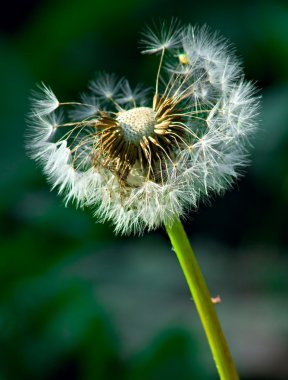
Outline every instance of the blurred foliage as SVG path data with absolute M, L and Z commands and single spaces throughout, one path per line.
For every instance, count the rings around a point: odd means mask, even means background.
M 105 315 L 96 302 L 90 289 L 83 284 L 58 280 L 54 273 L 48 273 L 42 276 L 27 282 L 23 281 L 19 287 L 7 297 L 0 310 L 1 314 L 0 328 L 2 333 L 0 340 L 1 359 L 0 359 L 2 375 L 9 379 L 18 379 L 20 374 L 21 379 L 60 379 L 64 378 L 77 379 L 115 378 L 120 363 L 115 337 Z
M 190 338 L 186 331 L 170 330 L 163 333 L 154 343 L 149 346 L 147 350 L 136 357 L 132 363 L 132 368 L 127 379 L 130 380 L 143 380 L 174 379 L 178 378 L 182 380 L 197 379 L 201 380 L 208 377 L 203 375 L 198 363 L 197 362 L 197 346 Z
M 163 329 L 150 343 L 130 355 L 125 354 L 118 329 L 96 297 L 93 282 L 62 275 L 68 259 L 76 265 L 80 256 L 99 255 L 102 248 L 117 251 L 128 238 L 114 237 L 111 226 L 95 224 L 89 210 L 75 210 L 70 206 L 66 209 L 54 192 L 50 193 L 41 172 L 26 156 L 24 148 L 25 117 L 29 108 L 29 95 L 36 82 L 43 81 L 51 86 L 60 98 L 75 99 L 96 71 L 103 70 L 129 76 L 133 83 L 142 82 L 152 86 L 157 61 L 140 55 L 137 43 L 141 29 L 152 20 L 165 19 L 175 16 L 186 22 L 202 24 L 206 23 L 232 40 L 243 59 L 247 76 L 257 82 L 263 97 L 260 129 L 255 139 L 251 165 L 245 178 L 223 198 L 213 200 L 213 208 L 202 206 L 198 214 L 192 214 L 193 223 L 185 222 L 188 232 L 238 249 L 234 252 L 241 252 L 241 247 L 255 245 L 277 247 L 279 253 L 287 258 L 288 162 L 288 6 L 287 1 L 209 1 L 204 3 L 193 1 L 112 0 L 106 1 L 85 0 L 41 1 L 31 0 L 20 4 L 16 15 L 14 2 L 6 3 L 6 11 L 2 13 L 0 44 L 1 107 L 0 152 L 0 210 L 1 214 L 0 295 L 0 380 L 32 379 L 109 380 L 207 379 L 207 372 L 200 357 L 202 353 L 197 339 L 192 341 L 192 332 L 181 329 Z M 267 289 L 287 296 L 287 270 L 278 267 L 260 273 Z M 275 372 L 272 379 L 286 378 Z M 142 242 L 134 239 L 135 247 Z M 116 269 L 125 271 L 124 265 Z M 147 315 L 153 311 L 142 310 Z

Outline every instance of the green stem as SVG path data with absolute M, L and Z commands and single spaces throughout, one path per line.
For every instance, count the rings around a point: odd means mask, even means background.
M 166 229 L 188 284 L 192 297 L 197 309 L 204 329 L 209 343 L 219 376 L 221 380 L 239 380 L 239 378 L 225 338 L 223 333 L 217 316 L 216 311 L 203 276 L 180 219 L 176 219 L 172 226 L 166 226 Z

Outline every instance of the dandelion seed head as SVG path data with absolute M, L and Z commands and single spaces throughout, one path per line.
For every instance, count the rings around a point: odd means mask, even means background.
M 112 221 L 117 233 L 132 233 L 141 234 L 145 229 L 152 230 L 164 223 L 169 226 L 175 217 L 183 217 L 192 208 L 197 208 L 201 199 L 206 199 L 214 193 L 222 194 L 239 177 L 248 160 L 249 141 L 256 128 L 259 102 L 254 85 L 244 79 L 243 70 L 230 44 L 217 34 L 213 33 L 206 27 L 181 26 L 177 20 L 170 23 L 162 23 L 159 28 L 147 28 L 142 41 L 143 53 L 160 53 L 159 66 L 155 76 L 155 89 L 146 88 L 142 85 L 131 86 L 126 78 L 118 78 L 115 74 L 100 73 L 89 85 L 90 92 L 82 95 L 79 102 L 59 102 L 51 89 L 42 84 L 41 89 L 34 98 L 29 119 L 29 132 L 27 136 L 27 148 L 31 157 L 39 162 L 52 187 L 58 189 L 59 194 L 63 195 L 66 203 L 73 202 L 80 207 L 92 207 L 96 218 L 101 221 Z

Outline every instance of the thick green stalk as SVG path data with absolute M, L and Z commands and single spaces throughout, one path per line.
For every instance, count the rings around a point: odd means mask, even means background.
M 166 229 L 186 279 L 199 315 L 208 340 L 220 379 L 223 380 L 239 380 L 239 378 L 224 335 L 216 313 L 215 307 L 213 303 L 203 276 L 180 219 L 176 219 L 171 227 L 166 226 Z

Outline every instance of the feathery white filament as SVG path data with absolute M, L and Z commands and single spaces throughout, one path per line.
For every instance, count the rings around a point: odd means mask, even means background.
M 59 107 L 59 102 L 58 100 L 50 88 L 45 85 L 45 84 L 42 83 L 38 85 L 38 91 L 33 91 L 33 100 L 32 113 L 38 116 L 48 115 L 49 114 Z

